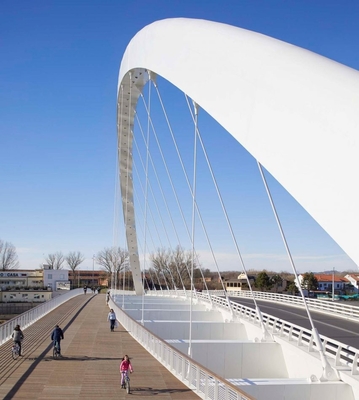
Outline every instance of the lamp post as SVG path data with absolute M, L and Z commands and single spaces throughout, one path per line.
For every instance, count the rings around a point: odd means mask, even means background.
M 92 288 L 94 288 L 94 268 L 95 260 L 95 256 L 94 254 L 92 259 L 93 261 L 93 265 L 92 280 Z
M 333 266 L 332 281 L 332 301 L 334 301 L 334 278 L 335 270 Z

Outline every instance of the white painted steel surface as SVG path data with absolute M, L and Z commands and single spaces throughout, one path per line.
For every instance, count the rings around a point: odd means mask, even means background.
M 202 321 L 200 322 L 192 321 L 192 329 L 191 331 L 193 340 L 202 339 L 211 340 L 220 337 L 226 340 L 248 340 L 248 337 L 243 325 L 239 323 L 230 324 L 223 322 Z M 178 338 L 189 339 L 189 321 L 183 321 L 167 320 L 161 319 L 163 320 L 144 321 L 144 326 L 156 335 L 160 336 L 165 333 L 165 339 L 174 339 Z
M 268 330 L 278 337 L 283 337 L 297 346 L 306 347 L 311 351 L 315 351 L 315 344 L 312 331 L 283 320 L 274 317 L 266 313 L 262 313 L 265 324 Z M 349 367 L 353 375 L 359 375 L 358 363 L 359 349 L 354 348 L 345 344 L 329 338 L 323 335 L 320 335 L 324 348 L 326 354 L 329 358 L 334 359 L 337 366 L 342 366 Z M 259 326 L 256 310 L 231 301 L 232 309 L 244 320 L 251 321 L 254 325 Z M 210 301 L 225 310 L 229 309 L 226 299 L 212 295 Z M 208 302 L 209 295 L 202 293 L 198 296 L 203 301 Z
M 301 400 L 305 399 L 316 400 L 320 398 L 343 400 L 359 399 L 359 390 L 358 369 L 353 367 L 357 362 L 354 349 L 336 347 L 340 343 L 321 336 L 324 348 L 330 359 L 330 363 L 338 369 L 342 382 L 319 382 L 322 372 L 322 364 L 312 336 L 312 332 L 285 321 L 277 320 L 266 314 L 262 314 L 268 330 L 273 334 L 275 343 L 260 342 L 262 331 L 255 310 L 233 303 L 234 314 L 228 313 L 228 304 L 225 299 L 212 296 L 211 302 L 206 294 L 201 293 L 197 304 L 207 304 L 208 312 L 213 313 L 221 312 L 228 325 L 239 324 L 244 325 L 247 335 L 246 339 L 242 340 L 237 345 L 243 349 L 231 351 L 230 346 L 235 346 L 233 340 L 205 339 L 193 341 L 194 355 L 199 355 L 201 362 L 196 358 L 196 362 L 204 363 L 203 354 L 208 354 L 210 343 L 213 347 L 213 360 L 218 358 L 217 368 L 224 368 L 219 375 L 223 378 L 228 378 L 249 394 L 259 399 L 271 400 L 280 398 Z M 167 306 L 174 301 L 179 292 L 164 291 L 160 293 L 149 292 L 143 302 L 148 305 L 162 296 Z M 187 347 L 186 340 L 181 339 L 169 341 L 172 345 L 181 347 L 179 351 L 183 355 Z M 143 304 L 141 298 L 134 299 L 131 309 L 135 308 L 135 302 L 140 309 Z M 275 370 L 282 371 L 281 378 L 272 376 L 271 367 Z M 249 376 L 242 376 L 238 368 L 242 365 L 245 374 L 251 371 Z M 177 296 L 177 301 L 182 302 L 189 298 L 182 294 L 183 298 Z M 273 351 L 277 351 L 279 345 L 281 349 L 280 355 L 273 356 Z M 208 346 L 207 351 L 200 351 L 197 346 Z M 262 376 L 254 376 L 258 370 L 259 362 Z M 220 355 L 227 345 L 228 351 L 224 357 Z M 166 335 L 167 329 L 163 328 L 161 336 Z M 232 375 L 224 376 L 232 370 Z M 249 346 L 254 346 L 252 353 Z M 229 368 L 225 369 L 227 361 Z M 235 358 L 237 362 L 231 364 Z M 211 370 L 208 365 L 204 364 L 207 368 Z M 232 320 L 227 319 L 232 315 Z
M 254 400 L 254 398 L 244 393 L 234 385 L 220 378 L 213 373 L 167 343 L 163 340 L 152 333 L 139 323 L 126 314 L 127 309 L 123 310 L 111 299 L 108 306 L 114 309 L 118 320 L 133 337 L 173 374 L 198 395 L 201 399 L 220 400 Z M 112 294 L 116 293 L 112 290 Z M 120 303 L 120 295 L 118 300 Z
M 16 325 L 20 325 L 21 329 L 24 329 L 31 325 L 44 316 L 56 308 L 70 299 L 78 295 L 83 294 L 83 289 L 75 289 L 64 293 L 58 296 L 51 300 L 41 304 L 26 312 L 0 325 L 0 345 L 11 339 L 11 336 Z
M 358 139 L 359 119 L 359 72 L 306 50 L 260 34 L 224 24 L 201 20 L 177 18 L 158 21 L 144 28 L 131 40 L 122 59 L 118 83 L 118 126 L 120 149 L 121 188 L 130 183 L 130 199 L 122 199 L 127 205 L 126 218 L 127 240 L 132 250 L 135 276 L 139 274 L 139 266 L 132 197 L 132 183 L 127 179 L 132 176 L 131 134 L 133 115 L 139 95 L 146 80 L 146 69 L 163 77 L 187 94 L 213 117 L 253 155 L 313 217 L 334 239 L 355 262 L 359 265 L 359 247 L 356 240 L 359 235 L 359 192 L 356 187 L 359 168 L 359 143 Z

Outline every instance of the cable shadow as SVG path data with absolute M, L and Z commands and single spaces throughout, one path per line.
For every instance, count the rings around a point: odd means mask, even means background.
M 53 344 L 51 342 L 40 355 L 34 361 L 28 369 L 19 379 L 9 392 L 2 400 L 10 400 L 14 398 L 17 392 L 23 384 L 33 371 L 38 365 L 45 357 L 48 352 L 52 349 Z M 78 316 L 81 312 L 87 305 L 95 296 L 92 296 L 79 309 L 70 320 L 63 329 L 64 333 L 68 329 Z
M 81 361 L 79 362 L 86 361 L 113 361 L 115 360 L 122 361 L 122 357 L 92 357 L 84 356 L 72 357 L 62 356 L 56 359 L 55 359 L 51 356 L 45 356 L 47 357 L 42 357 L 40 361 L 57 361 L 55 362 L 62 361 Z
M 150 396 L 161 395 L 166 394 L 183 393 L 192 393 L 192 390 L 188 388 L 182 389 L 173 388 L 159 389 L 154 388 L 150 387 L 131 387 L 131 394 L 134 395 L 141 397 Z

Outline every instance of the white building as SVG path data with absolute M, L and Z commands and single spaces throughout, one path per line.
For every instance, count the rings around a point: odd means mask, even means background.
M 69 290 L 70 288 L 70 283 L 68 275 L 69 270 L 57 269 L 53 269 L 47 265 L 43 265 L 43 274 L 44 286 L 48 288 L 51 288 L 54 293 L 58 290 L 65 290 L 63 289 Z

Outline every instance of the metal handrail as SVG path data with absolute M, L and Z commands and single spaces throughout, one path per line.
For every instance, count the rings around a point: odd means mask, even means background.
M 120 323 L 131 335 L 138 342 L 175 376 L 194 392 L 202 399 L 215 400 L 221 399 L 226 400 L 254 400 L 254 398 L 243 392 L 237 387 L 224 379 L 218 376 L 173 347 L 126 314 L 111 298 L 108 305 L 115 310 L 117 318 Z
M 14 329 L 16 325 L 20 325 L 21 329 L 24 329 L 31 325 L 50 312 L 65 302 L 74 297 L 84 292 L 82 289 L 74 289 L 62 294 L 58 296 L 53 299 L 41 304 L 14 318 L 0 325 L 0 346 L 6 342 L 10 339 Z
M 298 346 L 307 346 L 310 351 L 315 350 L 316 345 L 313 336 L 313 332 L 310 330 L 277 318 L 263 312 L 263 319 L 267 327 L 275 337 L 275 335 L 287 338 L 287 340 Z M 323 335 L 318 335 L 322 341 L 325 355 L 335 360 L 335 366 L 344 366 L 350 368 L 352 376 L 359 374 L 358 365 L 359 349 L 347 345 Z M 231 301 L 233 310 L 238 314 L 240 318 L 245 319 L 259 326 L 259 322 L 255 310 Z M 228 308 L 226 299 L 212 295 L 211 296 L 211 302 L 224 309 Z M 208 302 L 208 294 L 203 294 L 198 298 Z
M 277 318 L 266 313 L 262 313 L 264 323 L 269 331 L 274 337 L 278 336 L 286 339 L 294 345 L 299 346 L 306 346 L 310 352 L 316 350 L 316 346 L 312 331 L 286 321 Z M 358 375 L 359 349 L 353 347 L 327 337 L 323 335 L 319 335 L 323 345 L 326 356 L 335 360 L 335 366 L 341 366 L 350 371 L 352 375 Z M 231 301 L 232 310 L 237 317 L 259 326 L 258 316 L 255 310 L 240 304 Z M 229 311 L 228 301 L 224 298 L 216 296 L 212 291 L 210 296 L 205 292 L 197 293 L 197 299 L 213 306 L 214 305 L 227 312 Z M 181 297 L 178 292 L 172 291 L 162 291 L 161 294 L 156 292 L 156 295 L 176 297 Z M 287 295 L 278 295 L 282 297 Z
M 348 319 L 359 321 L 359 307 L 328 300 L 322 300 L 318 299 L 306 298 L 306 301 L 310 309 L 316 311 L 331 314 L 335 313 L 337 316 Z M 253 294 L 257 299 L 265 301 L 283 303 L 284 301 L 286 305 L 296 307 L 302 307 L 304 306 L 302 297 L 297 296 L 265 292 L 253 292 Z M 247 291 L 232 291 L 227 293 L 230 297 L 247 298 L 252 298 L 252 295 Z M 210 291 L 211 295 L 223 296 L 225 291 Z

